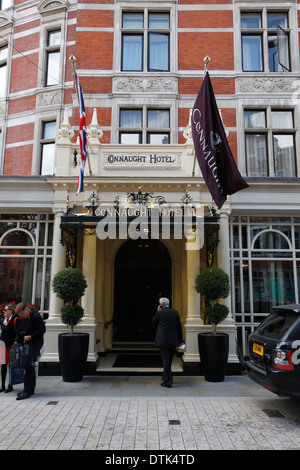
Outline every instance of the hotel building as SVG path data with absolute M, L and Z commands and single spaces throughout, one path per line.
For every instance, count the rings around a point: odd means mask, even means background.
M 58 363 L 58 334 L 67 331 L 60 318 L 61 302 L 51 290 L 51 280 L 54 274 L 66 266 L 78 267 L 86 276 L 88 287 L 81 303 L 85 311 L 83 321 L 75 328 L 90 334 L 88 372 L 100 371 L 104 361 L 120 349 L 140 351 L 153 344 L 154 334 L 151 323 L 160 295 L 167 296 L 180 314 L 187 345 L 179 367 L 186 373 L 199 371 L 197 333 L 211 330 L 203 318 L 203 300 L 194 287 L 195 276 L 210 263 L 223 268 L 230 275 L 231 293 L 226 301 L 231 313 L 218 329 L 230 336 L 229 364 L 233 372 L 239 370 L 236 342 L 243 353 L 247 352 L 247 336 L 269 312 L 273 305 L 299 302 L 300 284 L 300 202 L 299 106 L 300 100 L 299 33 L 299 1 L 177 0 L 121 0 L 0 0 L 0 303 L 25 301 L 36 305 L 45 319 L 47 331 L 39 371 L 53 371 Z M 190 125 L 190 113 L 204 77 L 206 57 L 208 69 L 230 146 L 239 170 L 250 187 L 230 196 L 220 210 L 215 207 L 195 158 Z M 74 86 L 71 56 L 76 57 L 75 66 L 83 90 L 88 134 L 88 157 L 85 168 L 84 191 L 76 195 L 80 163 L 78 102 Z M 181 232 L 176 232 L 176 210 L 183 211 L 186 206 L 201 207 L 201 240 L 197 248 L 189 237 L 194 226 L 188 219 Z M 163 208 L 169 231 L 163 234 L 160 217 L 156 225 L 137 223 L 140 215 L 151 217 L 153 207 Z M 119 207 L 125 207 L 127 219 L 120 221 Z M 146 211 L 129 213 L 138 204 Z M 105 218 L 109 213 L 112 218 L 105 228 Z

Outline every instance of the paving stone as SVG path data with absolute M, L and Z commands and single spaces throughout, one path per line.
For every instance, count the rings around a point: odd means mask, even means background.
M 300 402 L 276 396 L 258 386 L 245 376 L 227 377 L 223 383 L 211 384 L 204 381 L 203 377 L 175 377 L 174 388 L 162 391 L 157 377 L 91 377 L 83 378 L 83 383 L 65 384 L 60 377 L 38 377 L 36 394 L 29 399 L 16 402 L 14 392 L 0 396 L 0 450 L 111 450 L 120 451 L 149 450 L 153 451 L 234 450 L 300 450 Z

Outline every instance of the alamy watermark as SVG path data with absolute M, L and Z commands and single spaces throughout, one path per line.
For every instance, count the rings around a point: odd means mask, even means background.
M 97 225 L 96 232 L 99 239 L 125 239 L 129 238 L 134 240 L 141 239 L 186 239 L 185 246 L 186 250 L 198 250 L 202 248 L 204 241 L 204 206 L 201 204 L 155 204 L 148 206 L 141 204 L 134 204 L 128 205 L 125 200 L 125 204 L 101 204 L 96 211 L 96 216 L 101 217 Z
M 292 354 L 292 363 L 296 365 L 300 364 L 300 340 L 294 340 L 292 344 L 292 349 L 295 349 Z

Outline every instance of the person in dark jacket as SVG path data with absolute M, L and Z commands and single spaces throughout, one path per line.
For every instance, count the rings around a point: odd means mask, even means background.
M 13 386 L 9 383 L 7 388 L 5 388 L 5 384 L 7 372 L 7 367 L 10 363 L 10 350 L 15 338 L 18 318 L 15 314 L 15 304 L 8 304 L 4 309 L 4 318 L 1 325 L 1 339 L 5 345 L 5 357 L 6 363 L 1 365 L 1 385 L 0 392 L 6 391 L 4 392 L 6 393 L 13 391 Z
M 16 312 L 20 317 L 20 319 L 15 339 L 17 343 L 29 342 L 32 347 L 33 353 L 33 359 L 34 363 L 40 355 L 40 352 L 44 342 L 45 324 L 40 314 L 29 309 L 31 308 L 25 303 L 19 303 L 16 308 Z M 17 400 L 20 400 L 28 398 L 34 394 L 36 382 L 35 364 L 30 364 L 25 370 L 24 379 L 24 391 L 17 395 Z
M 172 372 L 171 367 L 175 348 L 183 344 L 182 327 L 178 311 L 169 307 L 169 299 L 165 298 L 159 298 L 159 305 L 156 313 L 152 321 L 157 327 L 155 341 L 155 345 L 159 347 L 163 363 L 163 373 L 161 386 L 172 388 Z

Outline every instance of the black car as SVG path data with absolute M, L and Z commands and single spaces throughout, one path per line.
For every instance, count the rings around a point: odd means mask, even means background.
M 266 317 L 254 332 L 249 335 L 249 356 L 245 357 L 243 362 L 249 377 L 272 392 L 281 395 L 300 398 L 300 304 L 294 304 L 274 307 L 271 314 Z

